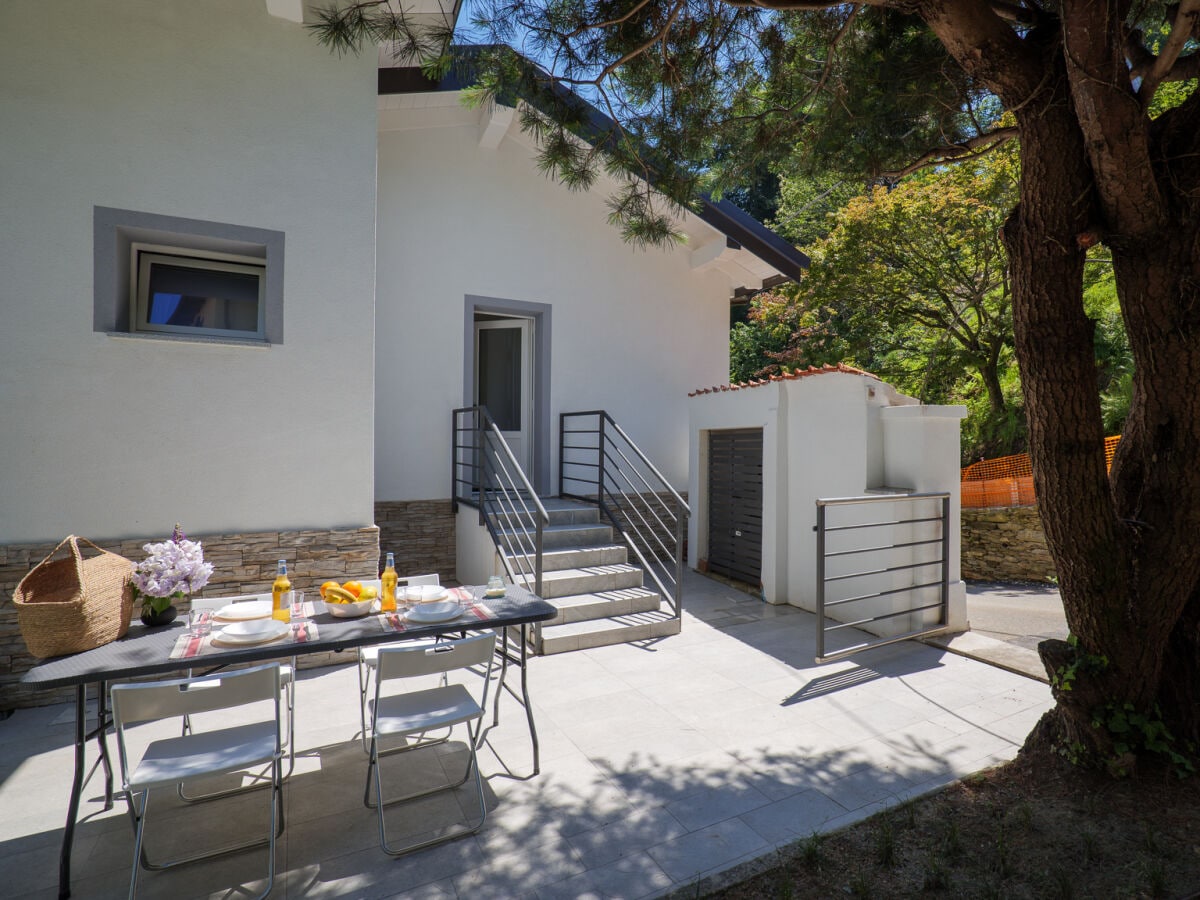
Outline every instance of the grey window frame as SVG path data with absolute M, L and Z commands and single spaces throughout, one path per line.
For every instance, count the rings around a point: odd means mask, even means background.
M 284 343 L 283 308 L 285 234 L 281 231 L 107 207 L 95 206 L 93 212 L 93 330 L 114 336 L 142 339 L 216 343 L 261 347 Z M 152 244 L 172 248 L 181 255 L 201 258 L 207 255 L 226 254 L 260 260 L 265 269 L 262 284 L 262 335 L 248 337 L 195 333 L 170 333 L 136 330 L 131 312 L 131 292 L 136 282 L 136 273 L 132 272 L 131 253 L 133 243 Z

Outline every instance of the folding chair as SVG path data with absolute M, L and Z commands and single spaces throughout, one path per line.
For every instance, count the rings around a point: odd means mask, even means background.
M 371 679 L 376 668 L 379 650 L 386 648 L 396 648 L 415 649 L 419 647 L 430 646 L 437 642 L 436 637 L 362 647 L 358 648 L 358 681 L 360 697 L 360 730 L 364 752 L 369 752 L 367 733 L 366 708 Z M 436 573 L 398 578 L 397 590 L 410 585 L 440 585 L 440 576 Z
M 268 882 L 260 900 L 269 894 L 273 885 L 276 837 L 283 832 L 280 665 L 274 663 L 235 672 L 160 682 L 118 684 L 111 687 L 111 707 L 118 745 L 122 786 L 136 834 L 129 897 L 135 897 L 140 867 L 159 870 L 265 845 L 268 849 Z M 272 772 L 269 795 L 270 827 L 268 838 L 222 847 L 173 860 L 151 861 L 143 846 L 152 790 L 173 787 L 186 780 L 237 772 L 270 763 Z M 228 710 L 264 702 L 269 703 L 273 714 L 247 723 L 151 741 L 136 760 L 131 758 L 128 739 L 130 726 L 220 710 Z
M 418 648 L 382 648 L 377 661 L 374 697 L 368 705 L 371 732 L 364 805 L 378 810 L 381 849 L 389 855 L 399 856 L 476 832 L 484 825 L 487 811 L 477 756 L 494 655 L 495 634 L 489 633 Z M 458 781 L 394 798 L 384 797 L 382 758 L 411 749 L 407 744 L 386 749 L 380 749 L 380 740 L 419 738 L 434 729 L 451 728 L 460 724 L 467 724 L 469 755 L 466 770 Z M 388 841 L 384 811 L 385 807 L 455 789 L 466 782 L 473 770 L 480 809 L 478 818 L 439 836 L 394 848 Z M 440 684 L 436 687 L 394 694 L 383 694 L 383 685 L 392 680 L 441 675 L 478 666 L 486 666 L 478 700 L 462 683 Z M 375 797 L 372 805 L 372 783 Z
M 287 724 L 283 745 L 288 753 L 288 766 L 283 778 L 289 778 L 294 768 L 294 702 L 296 658 L 292 657 L 289 664 L 280 664 L 280 679 L 286 702 Z M 208 611 L 213 614 L 230 604 L 251 601 L 272 602 L 272 593 L 262 593 L 210 598 L 192 598 L 191 609 Z M 214 794 L 195 796 L 186 796 L 182 783 L 179 788 L 179 797 L 185 801 L 205 800 L 230 793 L 239 792 L 246 788 L 239 788 Z M 184 734 L 188 733 L 191 724 L 186 716 L 184 722 Z M 195 677 L 195 669 L 189 669 L 188 676 Z

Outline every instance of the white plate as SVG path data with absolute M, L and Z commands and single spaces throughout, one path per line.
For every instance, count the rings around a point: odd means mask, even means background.
M 233 623 L 224 627 L 215 636 L 224 643 L 258 643 L 278 638 L 289 631 L 291 624 L 273 619 L 258 619 Z
M 406 588 L 408 601 L 411 603 L 427 603 L 441 600 L 447 596 L 448 592 L 446 588 L 440 585 L 411 585 Z
M 272 602 L 264 601 L 246 601 L 229 604 L 215 613 L 215 618 L 224 620 L 241 622 L 242 621 L 269 618 L 272 613 Z
M 407 620 L 418 623 L 433 623 L 447 621 L 457 618 L 462 614 L 463 608 L 457 600 L 427 603 L 415 606 L 409 610 L 406 616 Z

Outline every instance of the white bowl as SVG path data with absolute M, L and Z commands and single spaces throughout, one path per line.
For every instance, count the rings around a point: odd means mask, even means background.
M 330 615 L 340 618 L 350 618 L 365 615 L 370 612 L 372 606 L 378 598 L 372 598 L 351 603 L 338 603 L 326 602 L 325 607 Z

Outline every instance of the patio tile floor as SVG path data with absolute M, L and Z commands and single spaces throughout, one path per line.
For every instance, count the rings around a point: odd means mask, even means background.
M 375 813 L 361 805 L 366 761 L 357 737 L 356 674 L 352 664 L 298 673 L 296 770 L 285 790 L 287 828 L 278 846 L 275 898 L 362 897 L 467 898 L 637 898 L 669 895 L 812 833 L 843 826 L 1014 756 L 1025 735 L 1052 701 L 1046 684 L 929 646 L 908 641 L 821 666 L 813 664 L 815 617 L 790 607 L 774 607 L 702 576 L 687 573 L 684 630 L 675 637 L 532 659 L 529 674 L 542 752 L 542 775 L 524 780 L 531 757 L 523 713 L 508 699 L 481 755 L 490 818 L 480 834 L 393 861 L 378 849 Z M 22 813 L 0 817 L 0 852 L 6 871 L 0 897 L 56 897 L 57 856 L 72 764 L 70 706 L 18 711 L 0 726 L 0 808 Z M 126 894 L 132 838 L 123 803 L 104 813 L 96 779 L 85 790 L 73 861 L 73 898 L 117 898 Z M 139 894 L 144 897 L 228 897 L 262 889 L 265 857 L 255 852 L 166 873 L 142 873 Z M 263 804 L 250 803 L 232 815 L 220 803 L 184 809 L 168 801 L 160 811 L 158 837 L 179 840 L 208 828 L 229 839 Z M 464 788 L 389 816 L 389 828 L 416 833 L 444 826 L 478 806 L 472 790 Z M 404 764 L 411 778 L 462 764 L 463 744 L 455 741 Z

